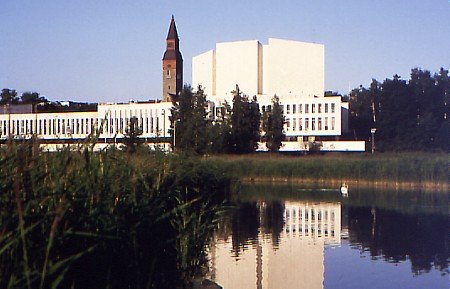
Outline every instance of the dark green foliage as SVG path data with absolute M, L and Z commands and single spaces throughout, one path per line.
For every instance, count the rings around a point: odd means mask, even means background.
M 77 151 L 62 150 L 54 153 L 42 153 L 36 145 L 25 144 L 17 146 L 13 144 L 1 152 L 0 163 L 0 288 L 174 288 L 188 286 L 194 277 L 201 272 L 206 260 L 205 249 L 222 208 L 222 201 L 230 185 L 230 179 L 224 171 L 190 159 L 150 152 L 128 155 L 113 149 L 95 153 L 86 146 Z
M 200 85 L 194 93 L 191 87 L 185 86 L 181 92 L 179 97 L 175 103 L 172 112 L 171 121 L 172 125 L 171 134 L 175 136 L 175 149 L 188 152 L 190 151 L 199 154 L 203 154 L 206 152 L 208 145 L 208 129 L 210 125 L 210 121 L 208 120 L 206 110 L 207 106 L 206 97 Z
M 351 128 L 358 139 L 365 140 L 369 140 L 371 134 L 370 130 L 375 127 L 375 122 L 378 118 L 379 106 L 379 96 L 381 89 L 381 84 L 374 79 L 373 79 L 369 89 L 362 87 L 353 90 L 349 96 L 350 106 L 349 121 L 351 125 Z
M 48 100 L 44 97 L 40 96 L 39 93 L 35 92 L 25 92 L 20 96 L 21 103 L 26 104 L 49 103 L 48 102 Z
M 263 117 L 263 131 L 265 132 L 264 139 L 265 139 L 267 148 L 271 151 L 278 151 L 281 146 L 283 139 L 284 141 L 285 135 L 283 130 L 284 118 L 283 112 L 279 102 L 279 98 L 275 95 L 272 101 L 272 110 L 264 112 Z
M 15 104 L 19 103 L 19 97 L 18 99 L 16 90 L 4 88 L 1 92 L 0 95 L 0 104 Z
M 16 90 L 8 89 L 4 88 L 6 89 L 2 89 L 0 96 L 0 104 L 29 104 L 46 103 L 49 101 L 44 97 L 40 96 L 39 93 L 35 92 L 23 92 L 19 99 Z
M 375 136 L 376 150 L 438 150 L 449 151 L 450 147 L 449 112 L 448 100 L 450 89 L 450 82 L 447 70 L 441 69 L 433 77 L 429 71 L 416 68 L 411 70 L 411 77 L 409 81 L 402 80 L 397 74 L 391 79 L 387 79 L 382 83 L 373 80 L 369 89 L 361 87 L 352 91 L 350 95 L 350 126 L 359 140 L 370 140 L 370 128 L 378 128 Z
M 210 133 L 210 144 L 209 151 L 213 153 L 229 153 L 231 149 L 231 107 L 227 104 L 225 104 L 219 116 L 217 116 L 211 128 Z
M 249 101 L 248 97 L 241 93 L 238 86 L 236 86 L 236 90 L 234 91 L 233 104 L 231 119 L 230 151 L 233 153 L 249 153 L 254 152 L 257 148 L 257 143 L 260 139 L 260 135 L 259 130 L 261 117 L 256 97 L 253 97 L 252 101 Z
M 138 119 L 137 117 L 131 117 L 129 121 L 129 124 L 125 131 L 124 140 L 123 139 L 124 145 L 123 147 L 126 152 L 131 153 L 135 153 L 138 147 L 141 144 L 142 140 L 138 137 L 143 134 L 141 133 L 143 132 L 142 127 L 139 126 Z

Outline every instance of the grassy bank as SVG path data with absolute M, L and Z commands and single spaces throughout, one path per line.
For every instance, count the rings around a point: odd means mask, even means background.
M 356 183 L 369 186 L 375 185 L 380 186 L 402 186 L 418 188 L 446 189 L 448 185 L 448 167 L 449 155 L 442 153 L 420 153 L 413 153 L 357 154 L 334 154 L 299 156 L 289 156 L 265 154 L 260 154 L 237 156 L 209 156 L 205 161 L 219 165 L 223 167 L 245 181 L 273 181 L 314 182 L 338 184 L 342 182 Z
M 193 278 L 202 274 L 206 260 L 205 248 L 224 208 L 223 200 L 231 185 L 231 178 L 223 169 L 205 164 L 195 159 L 179 156 L 168 156 L 162 153 L 145 151 L 129 154 L 115 150 L 93 153 L 88 144 L 75 151 L 64 150 L 53 153 L 41 152 L 36 145 L 10 145 L 0 152 L 0 288 L 187 288 Z

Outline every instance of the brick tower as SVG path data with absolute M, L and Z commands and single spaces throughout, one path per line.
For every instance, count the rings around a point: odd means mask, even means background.
M 172 101 L 176 99 L 180 92 L 182 88 L 183 82 L 183 61 L 181 53 L 179 50 L 179 40 L 175 22 L 173 15 L 172 16 L 168 33 L 166 40 L 166 50 L 162 59 L 163 65 L 163 101 Z

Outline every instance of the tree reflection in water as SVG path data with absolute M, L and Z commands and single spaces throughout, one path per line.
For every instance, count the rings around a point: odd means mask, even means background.
M 411 270 L 414 275 L 429 272 L 433 267 L 439 270 L 444 274 L 449 272 L 448 266 L 449 254 L 449 219 L 447 214 L 443 214 L 442 205 L 438 205 L 442 199 L 442 195 L 405 193 L 397 192 L 393 194 L 380 191 L 377 197 L 373 191 L 369 193 L 354 190 L 350 198 L 343 200 L 344 204 L 342 210 L 342 230 L 348 229 L 348 233 L 350 245 L 370 254 L 373 259 L 381 258 L 388 262 L 400 262 L 409 259 L 411 263 Z M 285 207 L 284 202 L 301 200 L 315 202 L 336 201 L 336 194 L 312 194 L 292 194 L 295 188 L 287 187 L 288 195 L 283 195 L 276 191 L 281 198 L 274 194 L 269 196 L 264 191 L 264 200 L 253 192 L 250 198 L 244 196 L 244 201 L 238 203 L 235 208 L 222 224 L 216 237 L 226 241 L 231 234 L 233 256 L 238 259 L 242 252 L 251 246 L 255 249 L 258 245 L 258 239 L 262 238 L 271 239 L 273 248 L 277 250 L 284 224 L 283 214 Z M 370 201 L 373 205 L 367 206 Z M 434 207 L 438 208 L 433 212 Z
M 366 207 L 349 207 L 348 211 L 349 221 L 348 227 L 349 229 L 350 243 L 359 245 L 362 250 L 369 251 L 373 258 L 381 257 L 388 262 L 399 262 L 408 259 L 411 261 L 412 271 L 415 274 L 420 274 L 424 272 L 428 272 L 433 266 L 437 269 L 443 272 L 448 272 L 448 259 L 449 255 L 448 248 L 449 225 L 447 216 L 432 214 L 419 213 L 413 214 L 405 214 L 389 210 Z

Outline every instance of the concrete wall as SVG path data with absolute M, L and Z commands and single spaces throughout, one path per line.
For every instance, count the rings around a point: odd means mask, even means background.
M 231 91 L 235 89 L 236 84 L 238 84 L 242 92 L 251 96 L 258 94 L 258 79 L 259 47 L 260 43 L 256 40 L 250 40 L 246 41 L 242 41 L 221 43 L 216 43 L 216 95 L 223 96 L 231 96 Z M 193 75 L 198 72 L 193 71 Z
M 262 45 L 256 40 L 241 41 L 220 43 L 216 44 L 215 57 L 213 52 L 209 51 L 193 58 L 192 83 L 194 87 L 201 83 L 208 87 L 209 96 L 228 97 L 238 83 L 242 92 L 250 96 L 257 95 L 269 95 L 306 97 L 323 96 L 324 92 L 324 45 L 311 43 L 270 38 L 268 45 Z
M 266 60 L 263 64 L 263 68 L 267 75 L 267 79 L 262 80 L 264 89 L 263 94 L 285 96 L 294 95 L 304 97 L 324 96 L 324 45 L 295 41 L 276 39 L 270 38 L 268 46 L 264 46 L 270 50 L 264 52 L 269 54 Z
M 211 50 L 197 56 L 193 57 L 192 62 L 192 70 L 196 72 L 192 74 L 192 84 L 194 89 L 196 89 L 198 85 L 202 86 L 207 96 L 211 96 L 216 94 L 215 85 L 215 73 L 216 75 L 215 66 L 215 50 Z

